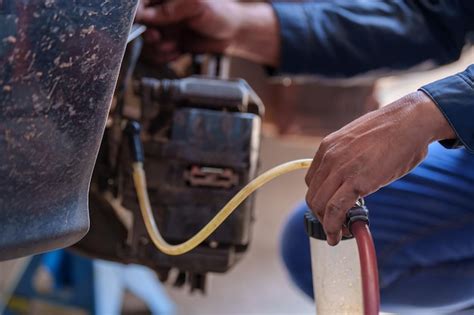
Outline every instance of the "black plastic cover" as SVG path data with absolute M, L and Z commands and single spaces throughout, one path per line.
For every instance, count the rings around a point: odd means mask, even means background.
M 323 226 L 316 216 L 310 211 L 309 211 L 305 213 L 304 220 L 306 234 L 310 237 L 313 238 L 320 240 L 327 240 L 326 235 Z

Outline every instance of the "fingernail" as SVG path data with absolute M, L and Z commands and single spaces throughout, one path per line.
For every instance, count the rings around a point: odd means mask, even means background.
M 335 237 L 331 237 L 329 236 L 328 235 L 327 240 L 328 245 L 332 246 L 336 246 L 338 242 Z

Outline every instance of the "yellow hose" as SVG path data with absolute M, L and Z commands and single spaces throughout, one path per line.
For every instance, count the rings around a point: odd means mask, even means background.
M 280 176 L 290 172 L 302 169 L 307 169 L 311 165 L 312 159 L 301 159 L 282 164 L 271 169 L 262 174 L 252 181 L 241 190 L 217 213 L 215 217 L 196 234 L 188 240 L 180 244 L 174 245 L 167 243 L 161 235 L 157 227 L 151 207 L 147 191 L 145 172 L 143 168 L 143 163 L 137 162 L 133 164 L 133 177 L 140 208 L 148 234 L 155 245 L 159 250 L 168 255 L 182 255 L 192 250 L 208 238 L 228 217 L 245 199 L 255 191 L 270 181 Z

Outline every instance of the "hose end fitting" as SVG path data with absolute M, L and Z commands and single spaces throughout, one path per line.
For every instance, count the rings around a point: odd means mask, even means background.
M 345 227 L 347 227 L 351 234 L 353 234 L 352 229 L 353 222 L 354 223 L 358 221 L 362 221 L 369 225 L 369 212 L 366 206 L 363 198 L 360 198 L 354 207 L 353 207 L 347 212 L 346 217 Z
M 129 140 L 129 144 L 132 156 L 134 162 L 144 162 L 144 151 L 142 142 L 140 137 L 141 129 L 141 125 L 138 121 L 130 120 L 127 124 L 124 131 L 127 136 Z

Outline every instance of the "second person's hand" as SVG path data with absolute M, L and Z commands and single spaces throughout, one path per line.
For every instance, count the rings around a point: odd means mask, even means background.
M 273 66 L 278 65 L 279 53 L 279 35 L 278 24 L 272 8 L 268 3 L 242 3 L 232 0 L 170 0 L 158 5 L 148 6 L 146 1 L 142 1 L 137 12 L 136 21 L 150 26 L 150 30 L 145 34 L 145 42 L 149 50 L 159 57 L 161 61 L 167 62 L 186 52 L 201 53 L 225 53 L 249 59 L 253 61 Z

